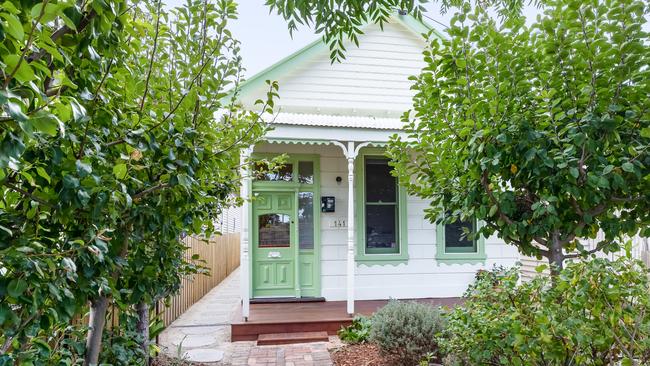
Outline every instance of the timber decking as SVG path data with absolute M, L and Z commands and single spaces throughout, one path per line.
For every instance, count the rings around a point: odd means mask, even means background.
M 263 334 L 259 335 L 257 339 L 257 345 L 277 345 L 299 343 L 326 342 L 329 340 L 327 332 L 323 331 L 319 332 L 307 332 L 285 333 Z
M 235 313 L 231 325 L 231 341 L 248 341 L 257 340 L 259 335 L 277 333 L 316 332 L 326 332 L 330 335 L 335 335 L 340 328 L 351 324 L 352 319 L 347 313 L 345 301 L 330 301 L 326 302 L 298 303 L 278 303 L 250 304 L 250 315 L 248 321 L 244 321 L 241 312 L 241 308 Z M 360 300 L 355 302 L 356 315 L 370 315 L 386 304 L 389 300 Z M 461 298 L 429 298 L 412 300 L 424 303 L 428 303 L 434 306 L 445 306 L 450 307 L 461 302 Z

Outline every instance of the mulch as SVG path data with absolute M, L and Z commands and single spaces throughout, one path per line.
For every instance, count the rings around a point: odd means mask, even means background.
M 171 357 L 161 354 L 155 358 L 152 362 L 152 366 L 208 366 L 207 364 L 201 363 L 191 362 L 186 360 L 182 360 L 177 358 Z
M 394 365 L 394 363 L 389 359 L 381 355 L 378 347 L 371 343 L 364 343 L 362 344 L 351 344 L 338 348 L 330 350 L 330 354 L 335 366 L 381 366 Z

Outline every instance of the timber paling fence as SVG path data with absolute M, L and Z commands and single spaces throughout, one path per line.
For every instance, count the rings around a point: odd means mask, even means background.
M 239 233 L 231 233 L 206 239 L 192 236 L 185 237 L 183 241 L 188 248 L 184 255 L 186 260 L 191 261 L 194 255 L 199 255 L 199 264 L 209 270 L 209 274 L 198 274 L 182 279 L 179 293 L 169 299 L 161 300 L 151 312 L 152 317 L 157 315 L 167 327 L 191 306 L 195 303 L 232 273 L 240 264 L 240 238 Z M 109 306 L 107 313 L 106 328 L 119 331 L 119 312 L 116 306 Z M 88 314 L 72 320 L 73 324 L 88 324 Z
M 205 262 L 200 264 L 209 269 L 209 275 L 198 274 L 190 278 L 184 278 L 181 283 L 180 292 L 169 300 L 169 306 L 166 307 L 163 300 L 158 305 L 158 315 L 167 327 L 184 312 L 232 273 L 240 264 L 240 238 L 239 233 L 231 233 L 206 239 L 190 236 L 183 239 L 188 248 L 185 254 L 187 260 L 191 260 L 192 256 L 196 254 Z

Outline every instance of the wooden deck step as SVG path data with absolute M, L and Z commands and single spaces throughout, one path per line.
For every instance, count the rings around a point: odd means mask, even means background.
M 260 334 L 257 339 L 257 345 L 275 345 L 299 343 L 305 343 L 327 341 L 329 340 L 327 331 L 318 331 L 316 332 L 306 332 L 284 333 L 280 333 Z

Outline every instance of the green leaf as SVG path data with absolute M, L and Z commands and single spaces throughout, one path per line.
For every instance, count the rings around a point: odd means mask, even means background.
M 127 168 L 126 164 L 122 163 L 118 164 L 113 167 L 113 173 L 116 178 L 120 180 L 124 179 L 126 177 L 127 173 Z
M 63 178 L 63 186 L 68 189 L 75 189 L 79 187 L 79 179 L 69 174 L 65 174 Z
M 621 167 L 624 171 L 629 172 L 634 172 L 634 164 L 630 162 L 624 162 Z
M 19 122 L 23 122 L 27 120 L 28 118 L 22 111 L 20 105 L 14 102 L 10 101 L 8 101 L 6 105 L 8 114 L 15 120 Z
M 55 136 L 60 129 L 60 125 L 57 118 L 53 115 L 49 114 L 42 114 L 37 117 L 30 119 L 29 123 L 31 124 L 34 129 L 40 132 L 47 134 L 51 136 Z
M 191 182 L 191 178 L 186 174 L 179 174 L 177 177 L 180 185 L 186 188 L 190 188 Z
M 577 179 L 579 175 L 579 172 L 577 168 L 573 167 L 572 166 L 569 170 L 569 171 L 571 175 L 572 176 Z
M 48 183 L 51 183 L 51 178 L 47 173 L 44 168 L 40 167 L 37 167 L 36 169 L 38 175 L 47 180 Z
M 542 264 L 535 267 L 535 271 L 538 273 L 541 273 L 548 269 L 548 265 L 546 264 Z
M 5 57 L 4 61 L 7 66 L 6 69 L 8 74 L 15 71 L 14 77 L 22 83 L 26 83 L 35 79 L 34 71 L 26 61 L 20 62 L 19 66 L 19 62 L 21 59 L 21 55 L 17 54 L 10 54 Z M 18 66 L 17 70 L 14 69 Z
M 646 127 L 642 129 L 641 129 L 640 133 L 641 137 L 648 138 L 650 138 L 650 127 Z
M 79 176 L 83 178 L 84 177 L 90 175 L 92 172 L 92 167 L 88 164 L 84 163 L 80 160 L 77 160 L 76 163 L 77 173 L 78 171 Z
M 489 217 L 491 217 L 495 215 L 498 209 L 498 207 L 495 203 L 495 205 L 491 206 L 490 210 L 488 214 Z
M 80 104 L 75 100 L 70 100 L 70 105 L 72 109 L 73 117 L 76 122 L 82 121 L 86 116 L 86 109 Z
M 18 278 L 19 279 L 14 279 L 10 281 L 8 287 L 7 285 L 7 290 L 10 297 L 16 298 L 20 297 L 26 290 L 28 286 L 28 284 L 24 279 Z
M 613 172 L 614 167 L 613 165 L 609 165 L 607 166 L 603 169 L 603 173 L 602 174 L 604 175 L 609 174 L 612 170 Z
M 9 26 L 7 27 L 3 27 L 6 32 L 17 40 L 22 41 L 24 37 L 24 30 L 22 24 L 18 18 L 14 15 L 9 13 L 0 13 L 0 17 L 4 18 Z

